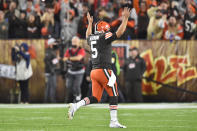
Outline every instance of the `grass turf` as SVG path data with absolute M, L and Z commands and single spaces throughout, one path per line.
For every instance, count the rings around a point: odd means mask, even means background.
M 108 127 L 110 118 L 108 109 L 100 108 L 95 108 L 86 106 L 88 107 L 84 107 L 77 111 L 73 120 L 68 120 L 66 116 L 67 112 L 67 108 L 0 108 L 0 131 L 113 131 L 118 131 L 122 130 L 127 131 L 197 131 L 197 109 L 119 109 L 118 114 L 120 123 L 126 125 L 128 129 L 112 129 Z

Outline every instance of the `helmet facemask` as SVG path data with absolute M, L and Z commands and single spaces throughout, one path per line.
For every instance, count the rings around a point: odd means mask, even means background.
M 110 30 L 110 26 L 107 22 L 103 21 L 100 21 L 96 23 L 95 26 L 95 34 L 102 33 L 106 32 Z

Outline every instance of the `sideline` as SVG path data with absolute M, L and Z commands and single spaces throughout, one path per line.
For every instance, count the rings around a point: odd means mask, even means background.
M 135 104 L 119 104 L 118 107 L 120 109 L 178 109 L 193 108 L 197 108 L 197 103 L 155 103 L 141 104 L 137 104 L 133 103 Z M 68 106 L 68 104 L 0 104 L 0 109 L 3 108 L 34 108 L 67 108 Z M 93 105 L 89 105 L 86 107 L 95 108 L 108 108 L 109 105 L 107 104 L 91 104 Z

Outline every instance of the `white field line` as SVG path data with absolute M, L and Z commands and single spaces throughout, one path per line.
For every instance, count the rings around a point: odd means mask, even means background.
M 171 126 L 173 125 L 167 126 L 164 125 L 164 126 L 157 125 L 159 126 L 156 125 L 152 126 L 150 125 L 145 127 L 143 126 L 136 126 L 128 125 L 129 128 L 170 128 L 168 127 L 173 128 L 189 128 L 187 129 L 193 128 L 191 129 L 197 128 L 197 127 L 191 126 L 177 125 L 175 125 Z M 48 124 L 51 126 L 65 126 L 70 127 L 68 126 L 72 126 L 74 125 L 62 124 Z M 0 125 L 21 125 L 21 123 L 0 123 Z M 108 125 L 95 125 L 93 126 L 100 127 L 108 127 Z M 33 131 L 42 131 L 42 129 L 40 130 L 30 130 Z
M 175 109 L 190 108 L 197 108 L 197 104 L 191 103 L 158 103 L 154 104 L 120 104 L 119 103 L 118 108 L 123 109 Z M 90 105 L 89 107 L 100 108 L 107 108 L 110 106 L 106 104 L 92 104 L 94 105 Z
M 156 103 L 154 104 L 119 104 L 118 107 L 120 109 L 176 109 L 193 108 L 197 108 L 197 104 L 195 103 Z M 3 108 L 34 108 L 67 108 L 68 106 L 68 104 L 0 104 L 0 109 Z M 95 108 L 107 108 L 110 106 L 107 104 L 91 104 L 93 105 L 89 105 L 86 107 Z

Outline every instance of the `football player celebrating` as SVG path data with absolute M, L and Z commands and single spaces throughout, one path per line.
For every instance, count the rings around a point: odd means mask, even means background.
M 69 104 L 68 117 L 69 119 L 73 119 L 74 115 L 75 112 L 82 106 L 94 103 L 96 103 L 100 102 L 102 95 L 104 89 L 105 89 L 109 96 L 109 103 L 111 120 L 109 126 L 112 128 L 126 128 L 126 126 L 122 125 L 118 122 L 117 114 L 118 94 L 116 79 L 116 77 L 111 69 L 111 52 L 112 48 L 111 43 L 118 38 L 122 37 L 121 36 L 124 32 L 126 28 L 129 16 L 131 11 L 129 8 L 125 7 L 123 13 L 122 17 L 122 22 L 121 24 L 115 33 L 110 32 L 110 26 L 107 22 L 103 21 L 100 21 L 95 24 L 95 34 L 92 34 L 92 30 L 93 16 L 92 18 L 88 12 L 87 16 L 88 22 L 88 27 L 86 31 L 86 36 L 89 46 L 90 44 L 91 50 L 91 55 L 92 67 L 93 67 L 90 75 L 92 82 L 92 96 L 88 97 L 86 97 L 77 103 L 71 103 Z

